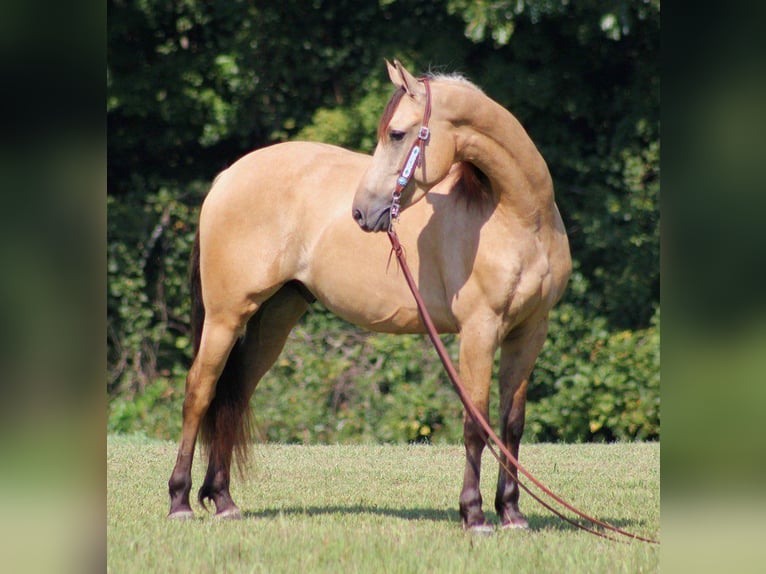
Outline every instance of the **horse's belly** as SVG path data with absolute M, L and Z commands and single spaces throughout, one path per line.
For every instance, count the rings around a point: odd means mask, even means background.
M 345 209 L 338 213 L 336 219 L 317 234 L 318 240 L 306 250 L 305 262 L 298 277 L 327 308 L 345 320 L 368 330 L 392 333 L 425 333 L 413 295 L 412 295 L 385 233 L 372 234 L 362 232 Z M 422 232 L 422 226 L 414 225 L 402 232 L 401 239 L 407 253 L 410 266 L 437 329 L 443 333 L 457 332 L 457 325 L 450 302 L 446 299 L 438 271 L 421 273 L 417 239 Z M 429 269 L 435 267 L 431 260 L 425 264 Z
M 401 307 L 393 309 L 373 309 L 368 306 L 356 306 L 350 305 L 338 306 L 330 304 L 326 304 L 329 309 L 343 319 L 362 328 L 373 331 L 388 333 L 420 333 L 424 331 L 416 309 Z
M 390 284 L 386 281 L 375 285 L 344 285 L 344 280 L 339 277 L 333 285 L 314 286 L 314 292 L 318 299 L 331 311 L 343 319 L 355 325 L 372 331 L 390 333 L 424 333 L 425 329 L 420 317 L 414 298 L 408 289 L 403 277 L 399 274 L 398 278 L 404 286 Z M 433 320 L 438 330 L 443 333 L 457 332 L 457 329 L 451 311 L 439 302 L 432 301 L 426 303 Z M 381 288 L 389 285 L 389 289 Z
M 415 300 L 395 259 L 388 262 L 386 253 L 352 251 L 345 257 L 334 258 L 333 262 L 321 261 L 322 257 L 316 258 L 309 273 L 301 279 L 322 304 L 346 321 L 368 330 L 391 333 L 424 333 L 425 329 L 419 315 Z M 422 296 L 438 330 L 445 333 L 457 331 L 456 321 L 448 303 L 427 285 L 421 285 Z

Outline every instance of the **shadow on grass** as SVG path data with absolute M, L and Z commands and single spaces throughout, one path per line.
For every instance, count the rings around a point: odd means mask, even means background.
M 366 514 L 391 517 L 409 520 L 428 520 L 438 522 L 460 522 L 460 516 L 458 510 L 444 510 L 420 508 L 396 509 L 365 505 L 355 505 L 351 506 L 330 506 L 290 507 L 260 510 L 256 511 L 243 511 L 243 519 L 264 519 L 287 516 L 303 515 L 309 517 L 327 515 L 361 515 Z
M 530 530 L 580 531 L 575 526 L 554 515 L 550 514 L 541 515 L 537 514 L 527 515 Z M 631 531 L 640 534 L 637 530 L 643 530 L 648 523 L 644 520 L 636 520 L 595 516 L 593 517 L 610 525 L 627 531 Z M 619 538 L 623 538 L 620 534 L 613 534 L 584 520 L 574 520 L 584 526 Z M 574 517 L 570 516 L 568 517 L 574 519 Z
M 362 505 L 340 506 L 331 506 L 289 507 L 258 510 L 247 510 L 242 513 L 244 519 L 266 519 L 284 516 L 304 516 L 308 517 L 330 515 L 370 515 L 383 516 L 415 521 L 422 520 L 460 524 L 461 518 L 457 509 L 449 510 L 426 508 L 413 508 L 401 509 Z M 561 531 L 577 531 L 576 527 L 553 515 L 532 513 L 527 515 L 530 531 L 554 530 Z M 646 521 L 596 517 L 601 520 L 621 529 L 628 530 L 640 529 L 646 525 Z M 500 522 L 499 517 L 493 512 L 487 512 L 486 518 L 488 522 L 497 526 Z M 583 521 L 583 526 L 592 526 Z

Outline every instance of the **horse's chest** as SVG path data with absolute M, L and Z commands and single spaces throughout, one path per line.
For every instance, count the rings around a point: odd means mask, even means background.
M 547 266 L 543 259 L 529 253 L 488 251 L 478 253 L 473 265 L 468 268 L 462 285 L 452 287 L 452 305 L 454 314 L 461 323 L 465 316 L 478 313 L 496 316 L 501 323 L 513 323 L 519 321 L 532 309 L 539 305 L 542 297 Z

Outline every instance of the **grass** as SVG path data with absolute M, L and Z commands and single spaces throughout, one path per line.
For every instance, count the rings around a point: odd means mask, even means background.
M 365 572 L 386 573 L 510 571 L 518 573 L 535 572 L 639 573 L 659 571 L 659 547 L 642 543 L 617 543 L 585 534 L 562 522 L 522 493 L 521 507 L 530 521 L 529 531 L 497 531 L 491 536 L 472 535 L 461 530 L 457 501 L 462 478 L 463 452 L 460 446 L 306 446 L 260 445 L 253 447 L 251 472 L 243 479 L 235 478 L 231 490 L 245 517 L 240 522 L 217 521 L 198 507 L 194 521 L 168 521 L 166 483 L 175 460 L 176 444 L 139 437 L 110 436 L 108 440 L 107 571 L 114 574 L 161 572 L 245 572 L 264 573 Z M 596 445 L 522 445 L 522 462 L 557 493 L 592 515 L 642 535 L 659 537 L 659 443 Z M 498 522 L 493 507 L 497 462 L 485 451 L 482 488 L 488 520 Z M 201 484 L 204 467 L 198 454 L 194 469 L 195 490 Z

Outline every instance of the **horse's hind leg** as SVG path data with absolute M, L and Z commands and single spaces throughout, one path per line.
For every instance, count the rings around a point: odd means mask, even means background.
M 193 513 L 188 499 L 191 488 L 191 472 L 194 450 L 201 421 L 215 393 L 216 383 L 223 370 L 230 352 L 236 340 L 239 326 L 236 322 L 219 321 L 209 316 L 205 320 L 198 352 L 187 376 L 186 387 L 183 409 L 182 435 L 175 466 L 168 484 L 171 502 L 168 518 L 190 518 Z
M 518 460 L 520 443 L 525 425 L 525 410 L 528 379 L 547 334 L 547 320 L 543 320 L 532 328 L 525 331 L 524 334 L 507 338 L 501 346 L 499 381 L 500 385 L 500 419 L 501 439 L 514 457 Z M 495 508 L 502 521 L 503 528 L 528 528 L 528 522 L 519 509 L 519 489 L 517 481 L 517 470 L 503 457 L 504 464 L 509 467 L 510 474 L 501 467 L 499 472 L 495 504 Z
M 204 500 L 214 500 L 217 518 L 240 518 L 240 512 L 229 493 L 231 463 L 234 449 L 238 448 L 240 471 L 245 467 L 247 443 L 239 444 L 233 438 L 238 429 L 232 428 L 249 416 L 249 401 L 259 381 L 277 359 L 292 328 L 309 306 L 299 287 L 289 282 L 262 305 L 258 312 L 248 322 L 245 335 L 236 350 L 238 357 L 238 381 L 240 397 L 236 402 L 236 408 L 248 412 L 234 412 L 224 409 L 216 410 L 214 402 L 209 413 L 215 420 L 209 421 L 210 430 L 205 440 L 209 457 L 209 463 L 203 484 L 197 497 L 204 507 Z

